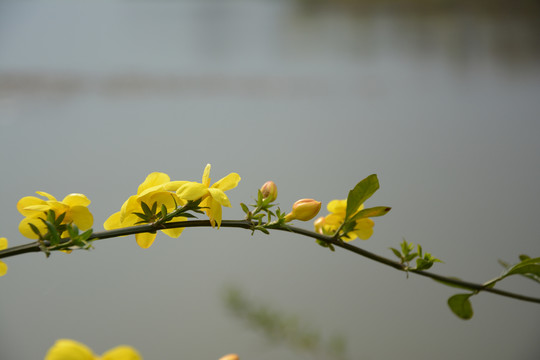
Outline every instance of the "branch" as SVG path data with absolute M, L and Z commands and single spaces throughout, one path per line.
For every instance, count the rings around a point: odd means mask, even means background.
M 483 284 L 478 284 L 436 274 L 421 270 L 407 269 L 406 265 L 400 263 L 386 258 L 337 239 L 297 227 L 286 225 L 268 229 L 272 230 L 286 231 L 320 240 L 388 266 L 400 271 L 413 273 L 422 276 L 428 277 L 437 281 L 478 292 L 483 291 L 507 297 L 529 302 L 540 303 L 540 298 L 527 296 L 493 288 Z M 147 224 L 100 232 L 93 233 L 88 240 L 101 240 L 111 238 L 148 232 L 153 232 L 163 229 L 198 227 L 211 227 L 210 220 L 191 220 L 187 221 L 173 222 L 162 224 L 157 229 L 155 224 Z M 9 257 L 26 253 L 37 252 L 42 251 L 40 245 L 37 241 L 31 243 L 13 247 L 0 251 L 0 258 Z M 240 228 L 252 230 L 256 223 L 246 220 L 223 220 L 220 226 L 226 228 Z M 69 241 L 69 238 L 63 238 L 61 244 Z M 49 246 L 48 241 L 44 241 L 44 246 Z

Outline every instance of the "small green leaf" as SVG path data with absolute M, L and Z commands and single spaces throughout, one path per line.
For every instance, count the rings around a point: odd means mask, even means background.
M 137 216 L 143 220 L 144 222 L 148 222 L 149 220 L 147 216 L 145 214 L 137 212 L 133 212 L 133 214 Z
M 407 254 L 404 259 L 406 263 L 407 262 L 411 262 L 410 261 L 417 257 L 417 253 L 409 253 L 411 254 Z
M 154 202 L 152 206 L 151 212 L 153 213 L 151 214 L 155 214 L 157 210 L 157 202 Z
M 392 247 L 388 248 L 393 252 L 396 257 L 398 257 L 401 261 L 403 258 L 403 257 L 401 253 L 396 249 Z
M 376 174 L 372 174 L 361 181 L 351 190 L 349 192 L 347 199 L 347 203 L 346 214 L 345 219 L 348 219 L 355 214 L 359 207 L 370 197 L 379 189 L 379 183 Z
M 66 215 L 65 211 L 64 213 L 60 214 L 58 217 L 54 222 L 55 225 L 58 226 L 61 224 L 64 219 Z
M 381 206 L 377 207 L 375 207 L 364 209 L 352 216 L 350 220 L 358 220 L 363 218 L 367 218 L 383 216 L 387 214 L 391 209 L 391 207 Z
M 528 258 L 513 266 L 509 268 L 503 276 L 504 277 L 516 274 L 532 274 L 540 277 L 540 258 Z
M 416 270 L 427 270 L 433 266 L 434 262 L 422 258 L 418 258 L 417 260 L 416 258 Z
M 469 299 L 473 294 L 456 294 L 448 299 L 448 304 L 452 312 L 457 316 L 462 319 L 466 320 L 471 319 L 473 315 L 473 311 L 472 306 Z
M 87 241 L 89 238 L 93 233 L 93 229 L 90 229 L 86 231 L 79 235 L 79 238 L 83 241 Z
M 249 211 L 249 210 L 248 206 L 243 203 L 240 203 L 240 205 L 243 211 L 247 214 Z
M 49 210 L 47 213 L 47 221 L 52 224 L 56 223 L 55 222 L 55 212 L 53 210 Z

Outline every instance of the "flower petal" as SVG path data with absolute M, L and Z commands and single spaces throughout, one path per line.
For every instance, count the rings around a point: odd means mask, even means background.
M 117 213 L 112 214 L 105 222 L 103 226 L 105 230 L 109 230 L 121 228 L 122 226 L 120 220 L 120 212 L 115 212 Z
M 359 238 L 363 240 L 367 240 L 371 237 L 373 233 L 374 221 L 368 218 L 362 218 L 364 219 L 357 220 L 355 228 L 353 232 Z
M 41 191 L 36 191 L 37 194 L 47 198 L 48 200 L 52 201 L 56 201 L 56 198 L 53 196 L 45 192 Z
M 93 224 L 93 216 L 86 206 L 72 206 L 68 212 L 69 218 L 82 230 L 86 230 L 91 228 Z
M 215 227 L 216 222 L 217 224 L 219 229 L 222 219 L 222 212 L 221 205 L 216 201 L 211 200 L 209 204 L 209 209 L 206 210 L 206 213 L 212 225 L 212 227 Z
M 238 184 L 241 179 L 241 177 L 236 173 L 231 173 L 229 174 L 212 185 L 212 188 L 221 189 L 219 190 L 226 191 L 235 188 Z
M 180 187 L 176 192 L 177 196 L 181 199 L 188 200 L 197 200 L 208 194 L 208 187 L 202 184 L 194 182 L 188 182 Z
M 347 200 L 333 200 L 328 203 L 327 208 L 329 212 L 338 214 L 343 213 L 345 216 Z
M 149 188 L 157 185 L 161 185 L 165 183 L 170 182 L 170 178 L 167 174 L 159 172 L 153 172 L 148 175 L 143 183 L 139 185 L 138 189 L 137 194 L 140 194 L 145 190 Z
M 170 237 L 175 238 L 176 238 L 180 236 L 184 229 L 185 228 L 175 228 L 171 229 L 165 229 L 161 231 Z M 173 220 L 177 221 L 185 221 L 188 219 L 185 217 L 178 217 Z
M 6 249 L 8 247 L 8 243 L 7 238 L 3 237 L 1 237 L 0 240 L 0 250 Z
M 135 234 L 136 240 L 138 244 L 140 247 L 145 249 L 150 247 L 154 241 L 156 237 L 156 233 L 138 233 L 140 234 Z
M 221 205 L 228 207 L 231 207 L 230 201 L 226 195 L 222 190 L 213 188 L 209 188 L 208 190 L 210 194 L 214 201 L 216 201 Z
M 20 213 L 24 216 L 28 216 L 33 214 L 32 210 L 28 211 L 24 209 L 31 206 L 39 205 L 43 205 L 46 204 L 46 201 L 36 197 L 32 196 L 27 196 L 20 199 L 17 204 L 17 208 Z
M 80 206 L 88 206 L 91 202 L 84 194 L 74 193 L 67 195 L 61 202 L 69 206 L 75 206 L 79 205 Z
M 7 266 L 4 262 L 0 261 L 0 276 L 2 276 L 6 274 L 7 272 L 8 267 Z
M 109 350 L 102 355 L 101 360 L 142 360 L 141 355 L 133 348 L 129 346 L 122 345 Z
M 60 339 L 50 348 L 44 360 L 95 360 L 94 355 L 90 349 L 83 344 L 72 340 L 66 339 Z
M 24 236 L 31 239 L 39 239 L 38 235 L 34 233 L 29 225 L 31 223 L 36 226 L 42 235 L 45 235 L 48 231 L 46 225 L 41 221 L 39 216 L 35 216 L 33 217 L 27 217 L 22 220 L 19 224 L 19 232 Z
M 210 185 L 210 182 L 211 180 L 209 176 L 210 176 L 211 165 L 209 164 L 207 164 L 203 172 L 202 180 L 202 184 L 203 184 L 207 187 L 211 186 Z

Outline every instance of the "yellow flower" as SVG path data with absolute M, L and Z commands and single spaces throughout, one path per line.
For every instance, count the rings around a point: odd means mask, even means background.
M 8 246 L 8 242 L 6 238 L 4 237 L 0 237 L 0 250 L 6 249 Z M 0 261 L 0 276 L 2 276 L 6 274 L 8 266 L 7 268 L 7 266 L 4 262 Z
M 38 239 L 38 235 L 33 232 L 29 224 L 34 225 L 44 236 L 48 231 L 46 226 L 40 219 L 46 220 L 46 214 L 49 210 L 53 210 L 57 219 L 61 214 L 65 214 L 62 224 L 74 223 L 80 230 L 86 230 L 92 227 L 93 223 L 93 217 L 87 207 L 91 202 L 85 195 L 74 193 L 68 195 L 61 201 L 57 201 L 55 197 L 45 192 L 37 191 L 37 194 L 47 198 L 47 200 L 32 196 L 22 197 L 17 204 L 17 208 L 21 214 L 26 217 L 19 223 L 19 230 L 23 236 L 33 239 Z M 68 236 L 67 230 L 62 236 Z
M 321 233 L 321 234 L 332 235 L 336 232 L 343 223 L 345 219 L 347 204 L 347 200 L 332 200 L 327 206 L 327 210 L 331 213 L 323 218 L 318 218 L 315 222 L 315 231 Z M 357 238 L 357 237 L 363 240 L 369 239 L 373 233 L 374 221 L 368 218 L 362 218 L 357 220 L 353 231 L 350 232 L 342 239 L 346 241 L 351 241 Z M 364 208 L 362 203 L 354 213 L 356 213 Z
M 209 177 L 211 165 L 207 164 L 204 170 L 202 178 L 202 183 L 192 182 L 188 182 L 180 186 L 176 192 L 179 198 L 186 200 L 195 200 L 202 199 L 202 200 L 199 206 L 202 208 L 206 208 L 205 211 L 213 227 L 217 224 L 219 229 L 222 219 L 222 211 L 221 206 L 231 207 L 230 201 L 225 193 L 225 191 L 235 188 L 241 179 L 237 173 L 231 173 L 215 183 L 210 187 L 211 178 Z
M 123 345 L 112 349 L 106 352 L 100 357 L 93 354 L 92 350 L 83 344 L 73 340 L 67 339 L 60 339 L 50 348 L 44 360 L 142 360 L 142 358 L 138 352 L 131 347 Z
M 108 218 L 104 224 L 104 229 L 109 230 L 137 225 L 135 224 L 142 220 L 134 213 L 144 213 L 142 206 L 142 202 L 151 208 L 156 202 L 158 212 L 164 204 L 168 213 L 176 209 L 176 205 L 183 205 L 187 202 L 178 197 L 174 191 L 180 186 L 188 181 L 170 181 L 170 177 L 166 173 L 154 172 L 147 176 L 145 180 L 138 188 L 137 194 L 130 197 L 122 206 L 121 210 L 115 213 Z M 143 248 L 147 248 L 151 246 L 156 237 L 156 233 L 140 233 L 135 235 L 138 245 Z M 182 233 L 183 228 L 161 230 L 167 235 L 174 238 L 178 237 Z M 174 219 L 181 222 L 188 218 L 182 217 L 178 217 Z

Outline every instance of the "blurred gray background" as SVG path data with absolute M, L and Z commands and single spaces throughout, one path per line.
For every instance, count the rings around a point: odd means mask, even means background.
M 232 171 L 242 176 L 239 187 L 227 193 L 234 207 L 223 211 L 226 219 L 241 219 L 240 202 L 249 202 L 267 179 L 278 183 L 280 207 L 287 209 L 298 198 L 313 197 L 324 202 L 345 197 L 358 180 L 377 172 L 382 187 L 366 205 L 392 205 L 391 214 L 376 220 L 374 237 L 354 244 L 386 256 L 405 237 L 445 261 L 432 271 L 480 283 L 500 274 L 499 258 L 513 263 L 521 253 L 539 257 L 538 215 L 540 168 L 540 32 L 538 8 L 531 2 L 517 2 L 508 7 L 496 2 L 441 2 L 245 0 L 241 1 L 192 1 L 0 2 L 0 232 L 13 246 L 27 242 L 16 230 L 22 217 L 15 208 L 18 199 L 41 189 L 61 198 L 72 191 L 86 194 L 90 199 L 97 232 L 152 170 L 166 172 L 174 179 L 199 181 L 206 163 L 211 163 L 214 182 Z M 204 229 L 187 229 L 178 240 L 159 235 L 153 247 L 142 251 L 131 237 L 97 242 L 93 251 L 51 255 L 31 254 L 6 259 L 8 274 L 0 279 L 0 360 L 41 359 L 56 339 L 68 337 L 85 343 L 98 353 L 123 343 L 136 347 L 146 359 L 213 359 L 230 352 L 239 353 L 242 360 L 311 359 L 315 357 L 281 344 L 270 344 L 261 333 L 230 314 L 223 301 L 223 289 L 234 284 L 253 299 L 301 318 L 326 335 L 340 333 L 347 339 L 349 359 L 539 359 L 540 306 L 487 294 L 472 297 L 475 316 L 468 322 L 457 319 L 447 308 L 446 299 L 457 291 L 429 280 L 403 274 L 345 251 L 328 252 L 309 239 L 282 233 L 267 236 L 238 229 Z M 501 284 L 504 289 L 540 296 L 531 280 L 515 278 Z

